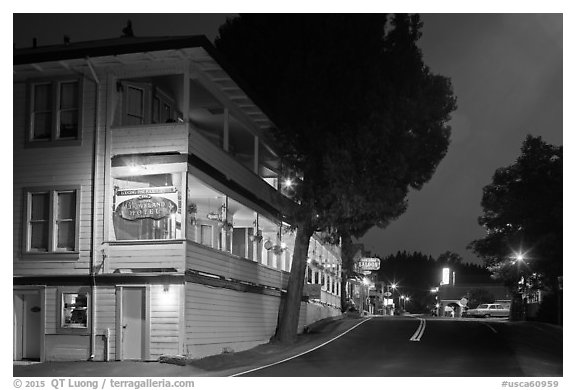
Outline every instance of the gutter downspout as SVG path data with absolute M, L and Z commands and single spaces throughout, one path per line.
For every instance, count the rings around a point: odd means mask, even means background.
M 90 269 L 90 285 L 91 293 L 90 316 L 91 321 L 90 338 L 90 361 L 94 360 L 95 356 L 96 342 L 96 321 L 95 317 L 96 295 L 95 266 L 95 259 L 97 254 L 96 247 L 96 199 L 98 179 L 98 150 L 99 138 L 100 118 L 99 111 L 100 89 L 100 81 L 92 64 L 89 57 L 86 57 L 86 62 L 90 70 L 93 80 L 96 85 L 96 98 L 94 111 L 95 113 L 93 155 L 92 199 L 91 205 L 92 219 L 91 246 Z

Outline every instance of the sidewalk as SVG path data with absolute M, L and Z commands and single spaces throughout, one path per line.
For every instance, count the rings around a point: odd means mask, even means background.
M 344 317 L 330 321 L 324 321 L 309 328 L 307 333 L 299 335 L 296 343 L 288 346 L 276 343 L 263 344 L 252 349 L 240 352 L 222 354 L 194 360 L 189 360 L 185 366 L 155 362 L 116 361 L 110 362 L 51 362 L 21 365 L 13 365 L 13 377 L 20 377 L 219 377 L 228 376 L 282 360 L 307 351 L 339 335 L 364 320 L 365 318 Z

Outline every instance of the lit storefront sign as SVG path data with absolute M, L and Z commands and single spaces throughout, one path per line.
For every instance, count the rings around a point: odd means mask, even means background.
M 448 268 L 443 268 L 442 271 L 442 276 L 441 285 L 445 285 L 450 283 L 450 269 Z
M 370 271 L 379 270 L 380 266 L 380 259 L 378 258 L 361 258 L 358 264 L 359 271 Z

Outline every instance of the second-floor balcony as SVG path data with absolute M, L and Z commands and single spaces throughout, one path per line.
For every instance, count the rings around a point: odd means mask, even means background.
M 273 206 L 280 212 L 284 211 L 286 215 L 295 206 L 293 202 L 281 194 L 277 183 L 279 179 L 278 175 L 270 169 L 265 168 L 271 164 L 269 160 L 264 160 L 264 156 L 269 156 L 269 151 L 253 136 L 253 154 L 244 153 L 240 158 L 235 154 L 223 149 L 218 143 L 206 136 L 205 131 L 190 123 L 174 122 L 173 123 L 151 124 L 128 126 L 116 126 L 111 129 L 111 157 L 135 155 L 151 155 L 174 154 L 186 155 L 190 165 L 222 182 L 233 186 L 236 191 L 249 192 L 265 204 Z

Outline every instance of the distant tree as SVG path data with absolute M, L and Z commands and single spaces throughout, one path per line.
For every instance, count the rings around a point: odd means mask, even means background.
M 409 188 L 420 189 L 430 179 L 440 161 L 446 153 L 449 141 L 448 115 L 456 108 L 449 79 L 432 73 L 422 60 L 422 54 L 416 43 L 420 37 L 422 24 L 418 15 L 394 15 L 387 23 L 387 14 L 346 15 L 256 14 L 229 19 L 220 29 L 215 45 L 261 98 L 278 126 L 274 134 L 285 168 L 301 178 L 292 194 L 299 207 L 293 222 L 297 232 L 288 289 L 282 304 L 276 337 L 280 342 L 295 342 L 309 240 L 314 231 L 328 232 L 327 237 L 343 237 L 345 246 L 351 241 L 347 237 L 360 237 L 372 226 L 384 227 L 405 211 Z M 342 253 L 351 253 L 344 247 Z
M 463 260 L 462 256 L 456 253 L 450 251 L 446 251 L 440 255 L 439 256 L 437 260 L 439 263 L 450 266 L 453 266 L 462 264 Z
M 431 257 L 418 252 L 409 253 L 405 251 L 399 252 L 394 255 L 390 255 L 382 258 L 380 269 L 376 272 L 378 281 L 383 282 L 387 285 L 394 283 L 398 284 L 398 289 L 394 294 L 396 298 L 400 295 L 405 295 L 410 297 L 410 307 L 413 312 L 424 312 L 428 305 L 435 303 L 433 295 L 429 291 L 439 283 L 438 274 L 439 276 L 438 267 L 435 260 Z
M 543 141 L 541 137 L 534 137 L 529 135 L 523 143 L 521 150 L 521 154 L 514 164 L 496 170 L 491 183 L 485 187 L 482 200 L 483 214 L 478 221 L 486 230 L 487 234 L 484 238 L 473 241 L 470 246 L 484 261 L 497 278 L 504 281 L 510 286 L 517 286 L 520 278 L 536 287 L 548 287 L 553 289 L 557 288 L 557 277 L 562 275 L 562 251 L 563 247 L 562 228 L 562 187 L 562 147 L 549 144 Z M 518 253 L 523 255 L 522 262 L 517 259 Z
M 481 288 L 477 288 L 469 291 L 466 295 L 466 297 L 468 300 L 467 306 L 472 309 L 476 308 L 479 305 L 483 303 L 494 303 L 495 299 L 493 294 L 486 290 Z

